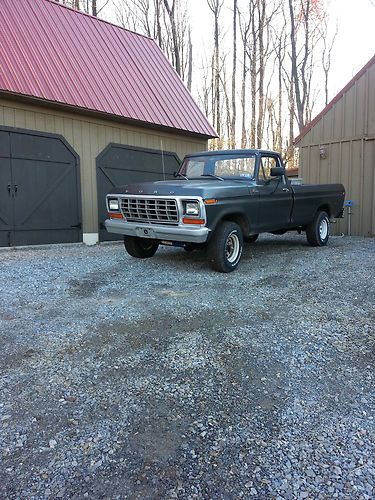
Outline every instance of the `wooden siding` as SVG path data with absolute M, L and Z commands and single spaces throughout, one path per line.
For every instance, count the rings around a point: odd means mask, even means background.
M 182 159 L 187 153 L 207 150 L 207 140 L 168 133 L 113 122 L 47 108 L 21 103 L 0 98 L 0 126 L 14 127 L 58 134 L 62 135 L 74 149 L 80 157 L 82 200 L 83 233 L 98 233 L 98 215 L 96 173 L 96 158 L 103 149 L 110 143 L 115 143 L 161 150 L 161 142 L 164 150 L 175 152 Z
M 322 117 L 302 138 L 297 145 L 300 151 L 300 168 L 301 176 L 306 183 L 330 183 L 339 182 L 344 184 L 346 191 L 346 199 L 355 202 L 352 209 L 351 234 L 356 235 L 375 236 L 375 63 L 352 85 L 338 102 L 330 109 Z M 334 229 L 335 234 L 347 234 L 348 222 L 347 215 L 344 220 L 340 220 Z M 321 146 L 327 147 L 327 158 L 323 159 L 319 156 Z

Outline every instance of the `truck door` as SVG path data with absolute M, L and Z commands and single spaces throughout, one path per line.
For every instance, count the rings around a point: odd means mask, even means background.
M 258 173 L 259 195 L 259 206 L 258 219 L 260 232 L 265 231 L 270 231 L 286 229 L 290 222 L 290 217 L 292 206 L 292 194 L 289 183 L 285 177 L 271 177 L 271 169 L 274 167 L 282 167 L 280 160 L 277 156 L 262 154 L 259 163 Z

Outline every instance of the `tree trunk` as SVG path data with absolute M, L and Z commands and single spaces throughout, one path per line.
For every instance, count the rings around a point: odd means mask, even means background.
M 189 26 L 188 45 L 188 67 L 187 86 L 190 92 L 192 88 L 192 81 L 193 61 L 193 48 L 191 38 L 191 30 Z
M 250 135 L 250 147 L 255 149 L 256 145 L 256 108 L 257 86 L 257 32 L 255 23 L 254 8 L 251 13 L 252 15 L 251 23 L 252 29 L 252 46 L 250 62 L 250 69 L 251 91 L 251 112 Z
M 246 96 L 247 74 L 246 61 L 247 57 L 246 44 L 247 40 L 244 41 L 243 60 L 242 83 L 241 95 L 242 115 L 242 123 L 241 144 L 241 148 L 246 148 L 247 144 L 246 116 L 246 112 L 247 108 L 246 103 Z
M 173 50 L 174 66 L 178 74 L 182 77 L 181 66 L 181 62 L 180 49 L 178 39 L 176 21 L 175 10 L 176 4 L 176 0 L 172 0 L 172 4 L 170 6 L 168 0 L 164 0 L 164 4 L 169 17 L 171 27 L 172 37 Z
M 232 77 L 232 110 L 231 130 L 230 147 L 234 149 L 236 146 L 236 80 L 237 58 L 237 0 L 233 0 L 233 54 Z

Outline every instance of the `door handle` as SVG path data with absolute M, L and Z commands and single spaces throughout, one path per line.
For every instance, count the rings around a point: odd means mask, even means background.
M 282 191 L 285 192 L 290 192 L 289 188 L 283 188 Z
M 8 183 L 7 188 L 9 196 L 11 193 L 11 183 Z
M 14 184 L 14 193 L 16 194 L 18 190 L 18 184 Z

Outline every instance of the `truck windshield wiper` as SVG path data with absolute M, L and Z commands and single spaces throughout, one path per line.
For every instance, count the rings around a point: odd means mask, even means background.
M 175 175 L 175 177 L 179 177 L 179 176 L 185 179 L 185 180 L 189 180 L 188 177 L 181 173 L 180 172 L 176 172 Z
M 221 181 L 223 181 L 225 180 L 221 177 L 214 174 L 203 174 L 200 176 L 206 176 L 215 178 Z

